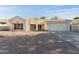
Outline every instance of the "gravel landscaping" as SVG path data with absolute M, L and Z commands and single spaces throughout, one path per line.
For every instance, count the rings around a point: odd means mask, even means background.
M 0 53 L 3 54 L 69 54 L 74 53 L 72 54 L 79 53 L 79 49 L 71 44 L 61 39 L 57 36 L 51 33 L 39 33 L 41 34 L 33 35 L 25 35 L 11 36 L 0 36 Z

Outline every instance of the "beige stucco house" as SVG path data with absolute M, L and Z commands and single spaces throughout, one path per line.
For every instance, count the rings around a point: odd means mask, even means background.
M 73 19 L 70 24 L 71 26 L 70 25 L 71 31 L 79 31 L 79 19 Z
M 10 30 L 10 31 L 37 31 L 38 30 L 38 31 L 45 31 L 46 30 L 46 19 L 28 18 L 28 19 L 23 19 L 22 17 L 16 16 L 8 20 L 5 20 L 3 21 L 3 19 L 0 20 L 0 24 L 1 24 L 0 27 L 1 30 L 4 30 L 5 29 L 5 30 Z M 4 23 L 3 25 L 2 23 Z M 4 25 L 6 26 L 4 27 Z M 1 27 L 3 27 L 2 29 Z M 1 26 L 2 25 L 2 26 Z M 6 27 L 6 28 L 5 28 Z
M 12 18 L 7 20 L 5 19 L 6 20 L 0 19 L 0 30 L 4 30 L 15 31 L 70 31 L 74 28 L 73 27 L 75 21 L 73 20 L 74 21 L 70 20 L 66 20 L 62 18 L 56 16 L 49 20 L 47 19 L 31 18 L 25 19 L 19 16 L 16 16 Z M 78 23 L 79 25 L 79 20 L 77 21 L 76 19 L 76 22 L 78 22 L 77 25 Z M 72 24 L 72 28 L 71 26 Z

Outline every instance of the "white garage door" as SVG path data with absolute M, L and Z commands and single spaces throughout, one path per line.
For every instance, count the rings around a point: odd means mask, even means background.
M 47 28 L 49 32 L 50 31 L 69 31 L 70 29 L 69 25 L 67 24 L 48 24 Z
M 72 29 L 70 30 L 75 31 L 79 31 L 79 25 L 71 25 L 71 26 Z

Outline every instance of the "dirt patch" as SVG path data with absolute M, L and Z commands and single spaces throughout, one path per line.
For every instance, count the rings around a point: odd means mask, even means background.
M 43 33 L 48 33 L 45 31 L 0 31 L 0 36 L 18 36 L 29 35 L 33 35 L 31 36 L 36 35 Z
M 1 52 L 0 53 L 4 53 L 17 54 L 53 54 L 51 53 L 57 54 L 61 54 L 66 53 L 64 54 L 69 54 L 74 53 L 72 54 L 79 53 L 79 49 L 67 42 L 61 39 L 57 36 L 51 33 L 42 33 L 44 32 L 34 35 L 26 35 L 28 34 L 24 35 L 12 36 L 4 37 L 0 37 L 0 50 Z M 4 50 L 8 52 L 4 52 L 1 50 Z

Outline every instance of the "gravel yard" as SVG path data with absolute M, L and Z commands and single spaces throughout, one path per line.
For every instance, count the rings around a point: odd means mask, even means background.
M 30 35 L 27 34 L 23 35 L 13 35 L 12 37 L 13 32 L 10 37 L 7 32 L 7 35 L 0 35 L 0 53 L 3 54 L 64 54 L 62 53 L 66 54 L 69 54 L 74 53 L 72 54 L 79 53 L 79 49 L 74 46 L 71 44 L 61 39 L 57 36 L 52 33 L 46 33 L 48 32 L 44 33 L 41 33 L 37 32 L 39 33 L 35 32 L 37 34 L 30 33 Z

